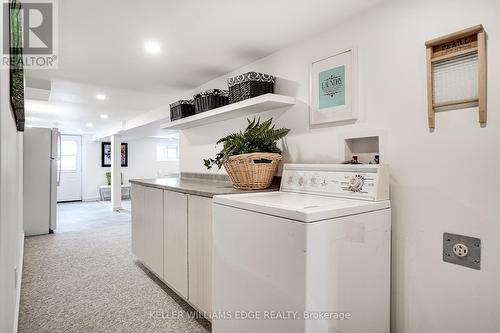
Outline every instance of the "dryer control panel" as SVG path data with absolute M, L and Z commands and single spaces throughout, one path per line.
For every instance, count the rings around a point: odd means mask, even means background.
M 356 199 L 376 201 L 385 200 L 389 200 L 389 178 L 388 165 L 381 164 L 375 165 L 327 164 L 285 164 L 282 176 L 281 185 L 281 191 L 297 192 L 349 198 Z

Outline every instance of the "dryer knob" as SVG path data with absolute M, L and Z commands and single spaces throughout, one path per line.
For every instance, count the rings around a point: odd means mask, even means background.
M 304 177 L 300 177 L 298 181 L 298 185 L 301 186 L 305 185 L 304 184 Z
M 358 175 L 354 176 L 349 179 L 349 190 L 354 192 L 358 192 L 362 190 L 364 183 L 364 179 L 362 176 Z

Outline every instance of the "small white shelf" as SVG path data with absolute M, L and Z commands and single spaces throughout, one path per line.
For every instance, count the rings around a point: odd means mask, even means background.
M 163 129 L 185 129 L 208 124 L 234 118 L 288 106 L 295 104 L 295 98 L 289 96 L 274 94 L 265 94 L 263 95 L 221 107 L 177 120 L 165 123 L 159 126 Z

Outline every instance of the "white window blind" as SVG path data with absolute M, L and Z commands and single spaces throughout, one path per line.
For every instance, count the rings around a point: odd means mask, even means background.
M 434 104 L 465 99 L 469 99 L 478 98 L 478 54 L 474 53 L 451 59 L 441 61 L 433 64 L 433 100 Z

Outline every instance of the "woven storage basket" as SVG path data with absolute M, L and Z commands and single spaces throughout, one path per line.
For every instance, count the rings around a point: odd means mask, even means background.
M 268 188 L 270 186 L 277 171 L 279 163 L 282 158 L 280 154 L 272 153 L 251 153 L 232 156 L 225 160 L 223 164 L 235 188 L 247 190 L 264 189 Z
M 249 72 L 229 79 L 227 81 L 229 92 L 229 103 L 234 103 L 268 93 L 274 93 L 274 87 L 275 77 L 272 75 L 254 72 Z
M 228 90 L 212 89 L 201 93 L 199 93 L 193 96 L 195 105 L 195 112 L 198 113 L 204 112 L 210 110 L 227 105 L 229 103 L 228 94 Z
M 195 108 L 194 101 L 192 100 L 180 100 L 176 102 L 171 104 L 170 105 L 170 117 L 171 121 L 172 121 L 187 117 L 195 114 Z

